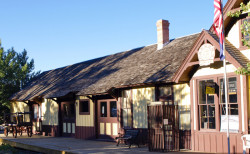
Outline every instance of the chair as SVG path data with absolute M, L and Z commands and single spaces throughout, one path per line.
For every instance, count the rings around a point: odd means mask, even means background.
M 139 143 L 137 138 L 139 133 L 139 130 L 132 130 L 128 129 L 130 130 L 125 130 L 125 134 L 123 135 L 118 136 L 120 137 L 116 137 L 117 141 L 118 139 L 117 146 L 119 145 L 121 140 L 122 140 L 126 143 L 124 144 L 129 144 L 129 149 L 131 146 L 131 145 L 136 143 L 138 146 L 139 148 Z
M 241 138 L 243 142 L 243 154 L 246 154 L 246 149 L 249 148 L 250 148 L 250 134 L 245 134 L 247 135 L 243 135 Z

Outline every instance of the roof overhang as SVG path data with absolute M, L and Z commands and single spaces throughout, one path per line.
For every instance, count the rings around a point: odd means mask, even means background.
M 185 82 L 189 82 L 192 77 L 199 67 L 198 52 L 199 49 L 203 44 L 208 43 L 209 43 L 215 47 L 216 51 L 215 55 L 214 62 L 219 61 L 220 61 L 219 56 L 220 46 L 217 40 L 216 40 L 205 30 L 203 30 L 198 38 L 194 44 L 192 48 L 187 56 L 177 71 L 172 79 L 172 81 L 176 83 Z M 243 67 L 232 55 L 228 53 L 227 48 L 225 50 L 226 60 L 232 64 L 237 68 L 239 67 Z

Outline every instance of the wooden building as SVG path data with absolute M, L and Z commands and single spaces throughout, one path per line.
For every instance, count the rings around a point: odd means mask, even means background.
M 212 28 L 208 31 L 204 30 L 200 33 L 169 40 L 169 22 L 165 20 L 158 20 L 157 25 L 157 34 L 158 40 L 157 44 L 146 46 L 91 60 L 44 72 L 19 92 L 11 97 L 12 103 L 11 109 L 13 112 L 20 111 L 33 111 L 33 132 L 53 136 L 65 136 L 83 139 L 89 139 L 112 140 L 126 129 L 139 129 L 141 142 L 150 141 L 149 146 L 153 145 L 151 149 L 164 150 L 165 144 L 154 145 L 155 141 L 150 133 L 151 128 L 156 129 L 152 120 L 156 120 L 157 129 L 164 129 L 166 124 L 171 125 L 172 133 L 171 143 L 174 150 L 183 149 L 189 149 L 206 152 L 226 152 L 226 134 L 224 128 L 224 110 L 225 110 L 222 81 L 223 74 L 222 63 L 219 59 L 219 47 L 218 38 L 213 32 Z M 225 16 L 226 49 L 226 55 L 229 87 L 229 102 L 230 116 L 235 125 L 230 125 L 231 149 L 236 152 L 242 152 L 241 134 L 248 134 L 249 106 L 249 77 L 234 74 L 237 67 L 245 67 L 249 61 L 250 55 L 240 42 L 241 35 L 239 25 L 245 17 L 239 20 Z M 198 50 L 207 43 L 215 49 L 215 57 L 210 65 L 202 66 L 198 57 Z M 239 7 L 242 0 L 228 0 L 224 10 L 224 14 Z M 160 103 L 164 106 L 162 115 L 151 110 L 150 106 L 156 106 Z M 205 93 L 209 83 L 214 86 L 210 86 L 215 89 L 213 93 Z M 160 137 L 165 138 L 165 131 L 160 131 Z M 173 109 L 169 115 L 163 115 L 169 109 Z
M 218 37 L 213 32 L 212 27 L 210 31 L 203 30 L 173 79 L 174 82 L 179 83 L 188 82 L 190 86 L 191 110 L 191 118 L 192 150 L 205 152 L 222 153 L 227 153 L 227 136 L 226 132 L 227 128 L 227 123 L 225 105 L 225 94 L 223 78 L 224 73 L 223 62 L 219 60 L 219 54 L 220 46 Z M 244 75 L 238 75 L 234 72 L 237 68 L 242 67 L 246 68 L 250 58 L 250 50 L 243 46 L 241 42 L 241 37 L 250 37 L 241 35 L 240 26 L 243 21 L 248 19 L 246 14 L 241 16 L 238 18 L 231 18 L 226 15 L 228 11 L 234 11 L 239 9 L 241 1 L 242 2 L 246 3 L 250 1 L 233 0 L 229 0 L 224 8 L 225 30 L 225 34 L 226 38 L 225 43 L 226 65 L 227 71 L 229 120 L 230 142 L 230 153 L 242 153 L 242 143 L 241 136 L 244 134 L 248 134 L 249 130 L 249 77 Z M 202 59 L 198 58 L 201 51 L 204 46 L 212 46 L 215 50 L 215 57 L 210 64 L 202 65 Z M 209 87 L 214 89 L 214 92 L 208 92 Z

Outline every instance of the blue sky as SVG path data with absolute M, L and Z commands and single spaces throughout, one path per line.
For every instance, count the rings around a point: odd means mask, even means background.
M 1 10 L 0 39 L 5 50 L 13 47 L 16 51 L 20 52 L 26 49 L 29 57 L 35 59 L 35 70 L 45 71 L 91 59 L 123 51 L 156 43 L 157 39 L 156 28 L 156 21 L 160 19 L 165 19 L 170 21 L 170 37 L 171 39 L 200 32 L 203 29 L 209 29 L 213 21 L 213 0 L 115 0 L 21 0 L 15 0 L 7 1 L 2 0 L 0 4 Z

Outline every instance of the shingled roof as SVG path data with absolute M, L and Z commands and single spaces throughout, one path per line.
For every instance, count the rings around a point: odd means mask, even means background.
M 226 50 L 228 53 L 229 54 L 233 57 L 234 57 L 234 58 L 242 67 L 247 68 L 247 63 L 250 63 L 250 60 L 244 55 L 232 44 L 226 39 L 225 40 L 225 46 Z M 209 31 L 205 31 L 211 36 L 219 43 L 219 39 L 216 35 Z
M 166 83 L 171 82 L 172 78 L 199 35 L 199 33 L 174 39 L 161 50 L 157 50 L 157 44 L 139 48 L 103 57 L 91 60 L 44 72 L 38 76 L 35 80 L 31 82 L 22 90 L 12 96 L 11 100 L 31 100 L 38 96 L 45 98 L 54 98 L 64 96 L 72 92 L 77 93 L 77 95 L 98 94 L 105 93 L 112 88 L 142 84 L 158 83 L 159 82 Z

